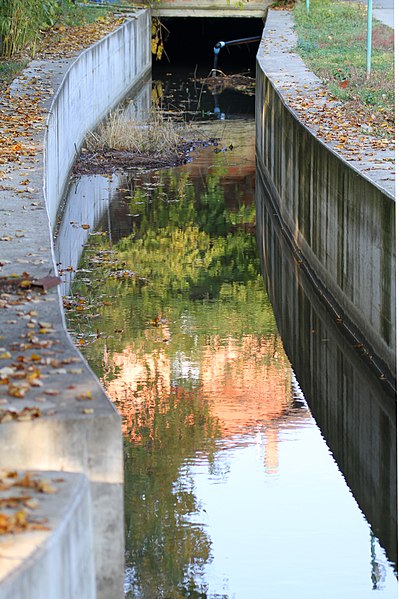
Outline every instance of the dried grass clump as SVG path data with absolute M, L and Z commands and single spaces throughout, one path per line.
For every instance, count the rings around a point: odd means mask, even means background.
M 85 147 L 90 151 L 97 151 L 106 149 L 131 152 L 137 154 L 155 157 L 161 157 L 177 151 L 179 145 L 182 141 L 182 132 L 174 122 L 164 117 L 160 111 L 153 110 L 145 122 L 137 120 L 127 120 L 121 111 L 114 111 L 95 132 L 91 132 L 86 136 Z

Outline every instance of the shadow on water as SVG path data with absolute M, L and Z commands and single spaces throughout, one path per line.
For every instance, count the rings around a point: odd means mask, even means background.
M 282 234 L 271 203 L 263 186 L 261 177 L 257 177 L 256 189 L 258 244 L 264 278 L 284 346 L 308 403 L 327 442 L 358 503 L 391 560 L 397 565 L 397 454 L 396 407 L 394 398 L 388 394 L 340 332 L 325 308 L 316 296 L 307 278 L 294 258 Z

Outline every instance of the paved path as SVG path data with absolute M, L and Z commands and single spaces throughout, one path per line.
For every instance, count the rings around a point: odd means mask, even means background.
M 394 0 L 372 0 L 373 10 L 373 17 L 384 24 L 394 29 Z M 368 4 L 368 0 L 345 0 L 356 3 Z
M 373 0 L 373 17 L 389 27 L 394 28 L 394 0 Z M 360 0 L 364 3 L 367 4 L 367 0 Z

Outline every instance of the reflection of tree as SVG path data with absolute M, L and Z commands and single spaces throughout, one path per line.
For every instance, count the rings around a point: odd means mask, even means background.
M 182 468 L 199 453 L 206 456 L 212 469 L 216 471 L 215 446 L 222 433 L 211 397 L 217 386 L 210 375 L 218 367 L 223 373 L 221 384 L 241 393 L 249 381 L 260 389 L 264 376 L 272 380 L 280 371 L 286 373 L 287 363 L 280 346 L 276 347 L 276 328 L 271 308 L 265 295 L 260 274 L 253 231 L 255 207 L 242 202 L 240 192 L 227 208 L 221 182 L 222 168 L 213 171 L 202 187 L 192 185 L 184 172 L 168 171 L 157 175 L 156 183 L 149 180 L 150 195 L 132 182 L 125 196 L 129 201 L 128 209 L 135 216 L 131 234 L 115 244 L 111 256 L 106 236 L 92 236 L 80 266 L 95 271 L 94 275 L 83 274 L 76 278 L 74 292 L 86 299 L 82 310 L 71 318 L 75 331 L 81 330 L 91 342 L 84 349 L 87 358 L 108 389 L 122 415 L 125 435 L 125 461 L 127 562 L 134 570 L 133 596 L 145 599 L 195 597 L 206 599 L 208 595 L 202 576 L 204 566 L 211 558 L 211 543 L 202 525 L 197 523 L 201 518 L 201 511 L 190 476 Z M 272 410 L 272 418 L 284 411 L 287 401 L 284 382 Z M 185 363 L 198 366 L 199 377 L 184 372 Z M 255 354 L 252 370 L 246 365 Z M 223 392 L 218 408 L 222 410 Z M 223 426 L 225 435 L 231 429 Z
M 150 199 L 143 190 L 143 186 L 135 187 L 134 182 L 125 194 L 130 203 L 128 210 L 136 216 L 131 235 L 122 239 L 115 245 L 111 256 L 105 251 L 109 249 L 106 236 L 92 236 L 83 256 L 81 267 L 95 270 L 97 274 L 88 281 L 86 273 L 75 280 L 74 293 L 82 296 L 98 317 L 93 324 L 90 318 L 84 319 L 81 313 L 71 317 L 72 329 L 90 332 L 97 329 L 108 336 L 107 347 L 111 352 L 129 344 L 133 334 L 136 339 L 148 336 L 148 322 L 160 313 L 167 318 L 173 313 L 173 321 L 180 319 L 187 310 L 196 311 L 197 326 L 212 326 L 217 322 L 220 334 L 259 330 L 263 332 L 275 330 L 274 318 L 263 289 L 256 250 L 255 237 L 246 229 L 252 227 L 255 219 L 255 208 L 242 202 L 239 193 L 232 206 L 226 208 L 220 183 L 222 170 L 209 176 L 202 190 L 195 191 L 184 172 L 167 171 L 161 173 L 152 185 Z M 102 345 L 100 341 L 89 348 L 86 354 L 100 376 Z M 137 277 L 115 278 L 112 273 L 123 270 L 137 273 Z M 202 300 L 220 300 L 212 311 Z M 230 318 L 232 311 L 237 313 L 238 321 Z M 106 298 L 110 306 L 103 306 L 101 299 Z M 114 332 L 124 328 L 123 332 L 115 336 Z M 201 301 L 194 306 L 192 299 Z M 89 309 L 83 316 L 91 314 Z
M 129 414 L 130 426 L 127 437 L 134 442 L 125 442 L 126 458 L 125 462 L 127 562 L 135 564 L 135 594 L 144 598 L 198 596 L 184 594 L 189 588 L 197 592 L 202 591 L 201 575 L 204 564 L 210 559 L 211 543 L 201 526 L 188 526 L 190 517 L 201 510 L 194 493 L 193 483 L 187 475 L 179 476 L 183 461 L 193 457 L 199 449 L 212 452 L 217 430 L 217 422 L 210 414 L 206 404 L 196 390 L 168 387 L 157 379 L 162 375 L 162 366 L 160 374 L 156 369 L 149 369 L 147 381 L 142 381 L 143 387 L 133 415 Z M 124 404 L 120 406 L 122 414 L 129 412 L 129 405 Z

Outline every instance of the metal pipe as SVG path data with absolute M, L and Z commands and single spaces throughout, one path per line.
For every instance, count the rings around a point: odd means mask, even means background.
M 260 35 L 256 36 L 252 36 L 252 37 L 238 39 L 225 42 L 219 42 L 226 46 L 231 45 L 239 45 L 245 43 L 251 43 L 257 41 L 261 39 Z
M 372 42 L 372 0 L 368 0 L 367 21 L 367 31 L 366 54 L 366 68 L 367 78 L 371 77 L 370 76 L 371 70 L 371 64 Z
M 214 60 L 212 72 L 212 76 L 216 76 L 216 71 L 219 52 L 220 54 L 220 49 L 226 46 L 238 45 L 250 43 L 253 43 L 260 40 L 262 36 L 258 35 L 259 36 L 254 36 L 246 38 L 242 38 L 228 41 L 227 42 L 223 41 L 219 41 L 214 47 Z

